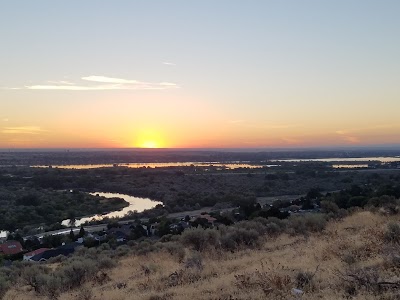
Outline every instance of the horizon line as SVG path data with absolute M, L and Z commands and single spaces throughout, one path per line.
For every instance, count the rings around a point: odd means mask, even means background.
M 246 152 L 261 151 L 272 151 L 303 150 L 326 151 L 330 149 L 335 150 L 349 150 L 366 149 L 393 150 L 400 150 L 400 144 L 374 144 L 372 145 L 357 145 L 319 146 L 298 146 L 276 147 L 164 147 L 156 148 L 134 147 L 14 147 L 0 147 L 0 151 L 41 151 L 51 151 L 49 150 L 58 151 L 95 151 L 93 150 L 101 151 L 120 150 L 127 151 L 125 150 L 155 151 L 159 150 L 164 151 L 242 151 Z

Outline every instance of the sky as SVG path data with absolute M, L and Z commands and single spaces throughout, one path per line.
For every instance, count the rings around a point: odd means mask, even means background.
M 0 148 L 103 148 L 124 147 L 203 148 L 245 148 L 392 145 L 400 143 L 400 1 L 339 0 L 331 1 L 320 0 L 246 1 L 233 0 L 169 1 L 104 0 L 34 1 L 0 1 Z

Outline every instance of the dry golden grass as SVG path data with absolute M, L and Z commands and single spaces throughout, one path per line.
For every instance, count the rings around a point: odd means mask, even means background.
M 362 210 L 338 222 L 331 221 L 322 234 L 313 234 L 307 237 L 283 235 L 265 242 L 261 248 L 256 250 L 243 250 L 236 253 L 211 251 L 202 254 L 203 267 L 188 267 L 168 253 L 151 253 L 145 256 L 131 256 L 120 260 L 117 267 L 109 272 L 110 281 L 102 284 L 92 282 L 88 283 L 81 289 L 68 294 L 61 295 L 60 299 L 71 300 L 85 300 L 96 299 L 119 300 L 137 299 L 154 300 L 174 299 L 179 300 L 244 299 L 346 299 L 346 289 L 352 289 L 344 274 L 350 270 L 379 266 L 380 276 L 387 280 L 399 280 L 399 270 L 384 268 L 388 245 L 384 242 L 383 235 L 389 221 L 395 220 L 399 217 L 387 217 Z M 350 299 L 397 299 L 394 292 L 383 290 L 377 294 L 358 286 L 357 293 Z M 5 299 L 41 299 L 23 287 L 16 287 L 7 293 Z M 301 272 L 307 272 L 313 276 L 311 282 L 301 287 L 304 293 L 301 297 L 292 295 L 292 288 L 300 288 L 296 277 Z M 193 254 L 188 249 L 185 257 L 189 257 Z

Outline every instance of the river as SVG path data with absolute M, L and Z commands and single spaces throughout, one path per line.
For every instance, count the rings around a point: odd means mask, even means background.
M 275 160 L 271 160 L 271 162 L 369 162 L 378 161 L 383 163 L 394 162 L 400 162 L 400 157 L 396 156 L 392 157 L 367 157 L 345 158 L 330 158 L 308 159 L 289 159 Z
M 53 168 L 70 169 L 91 169 L 98 168 L 115 167 L 142 168 L 155 168 L 178 167 L 213 167 L 223 169 L 228 169 L 247 168 L 251 169 L 265 167 L 275 167 L 280 165 L 270 165 L 252 164 L 244 162 L 230 162 L 226 163 L 218 162 L 172 162 L 168 163 L 127 163 L 105 164 L 90 164 L 68 165 L 52 165 Z M 37 165 L 31 167 L 46 168 L 50 166 Z
M 98 215 L 94 215 L 77 219 L 74 224 L 75 226 L 79 226 L 87 221 L 91 221 L 93 219 L 100 220 L 106 217 L 112 218 L 113 217 L 122 217 L 130 211 L 134 211 L 141 212 L 147 209 L 153 208 L 160 203 L 162 205 L 163 203 L 158 201 L 154 201 L 148 198 L 142 198 L 116 193 L 108 193 L 96 192 L 94 193 L 89 193 L 92 195 L 97 195 L 108 198 L 121 198 L 128 202 L 129 206 L 126 207 L 121 210 L 114 211 L 106 214 Z M 62 221 L 62 225 L 69 226 L 71 221 L 68 219 Z

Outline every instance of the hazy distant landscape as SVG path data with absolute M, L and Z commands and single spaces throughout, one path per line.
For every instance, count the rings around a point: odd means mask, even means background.
M 0 152 L 0 160 L 1 166 L 8 166 L 17 165 L 22 166 L 49 165 L 80 165 L 113 164 L 144 163 L 169 163 L 186 162 L 247 163 L 268 163 L 269 161 L 280 160 L 307 159 L 327 159 L 336 158 L 343 159 L 377 157 L 395 157 L 400 155 L 400 148 L 389 148 L 377 149 L 368 147 L 361 149 L 312 150 L 307 150 L 301 149 L 295 150 L 288 148 L 284 150 L 268 150 L 260 151 L 256 150 L 240 149 L 233 151 L 229 149 L 224 150 L 188 149 L 116 149 L 108 150 L 104 149 L 86 150 L 61 150 L 47 149 L 25 150 L 22 149 L 17 151 L 4 149 Z

